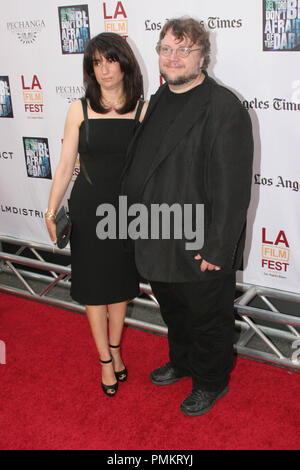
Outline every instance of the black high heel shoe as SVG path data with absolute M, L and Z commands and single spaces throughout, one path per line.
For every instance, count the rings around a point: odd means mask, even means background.
M 112 397 L 116 395 L 118 388 L 118 380 L 115 384 L 111 385 L 105 385 L 102 381 L 101 383 L 103 392 L 108 396 Z M 106 361 L 102 361 L 99 356 L 99 362 L 100 360 L 101 364 L 107 364 L 112 362 L 112 357 L 110 360 Z M 110 392 L 112 391 L 113 393 Z
M 125 367 L 124 369 L 118 372 L 115 371 L 115 375 L 118 381 L 121 382 L 125 382 L 127 380 L 128 374 L 127 368 Z M 115 346 L 110 344 L 109 343 L 109 347 L 112 348 L 120 348 L 120 345 Z

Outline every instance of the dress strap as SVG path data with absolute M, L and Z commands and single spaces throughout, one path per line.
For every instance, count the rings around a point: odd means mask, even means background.
M 138 121 L 141 114 L 142 109 L 145 102 L 143 99 L 140 99 L 139 102 L 136 113 L 134 120 L 135 118 L 135 121 Z
M 89 123 L 87 111 L 87 102 L 85 98 L 84 97 L 80 98 L 80 99 L 82 103 L 83 112 L 85 124 L 85 128 L 86 142 L 88 148 L 89 142 Z M 87 172 L 82 156 L 80 154 L 80 167 L 82 170 L 85 177 L 85 178 L 90 185 L 92 185 L 92 182 Z
M 83 112 L 85 124 L 86 136 L 86 140 L 87 146 L 89 143 L 89 124 L 87 110 L 87 102 L 85 98 L 85 97 L 80 98 L 80 99 L 82 103 Z

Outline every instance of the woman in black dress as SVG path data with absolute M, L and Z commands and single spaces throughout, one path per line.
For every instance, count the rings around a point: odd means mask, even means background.
M 118 382 L 127 380 L 127 371 L 120 353 L 120 344 L 128 299 L 134 298 L 139 292 L 138 275 L 135 266 L 133 253 L 125 252 L 122 240 L 108 238 L 99 240 L 96 228 L 100 220 L 96 213 L 98 205 L 105 203 L 111 204 L 115 209 L 118 221 L 118 198 L 120 194 L 120 177 L 125 161 L 126 151 L 135 129 L 145 112 L 146 106 L 139 100 L 143 92 L 141 71 L 133 53 L 125 39 L 115 33 L 102 33 L 91 40 L 87 46 L 84 56 L 84 78 L 86 90 L 85 99 L 75 101 L 70 107 L 66 120 L 62 152 L 52 186 L 46 216 L 46 223 L 52 241 L 56 244 L 55 215 L 70 182 L 78 152 L 80 153 L 81 171 L 74 184 L 69 201 L 70 217 L 72 222 L 71 249 L 72 282 L 71 295 L 73 299 L 86 306 L 86 311 L 102 366 L 102 388 L 107 395 L 113 396 L 117 393 Z M 107 326 L 107 314 L 110 321 Z

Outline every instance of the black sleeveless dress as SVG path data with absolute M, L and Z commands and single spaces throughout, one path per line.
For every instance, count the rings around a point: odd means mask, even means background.
M 70 218 L 72 222 L 72 232 L 70 241 L 72 278 L 71 283 L 71 297 L 76 301 L 85 305 L 102 305 L 124 301 L 136 297 L 139 292 L 139 278 L 135 265 L 133 252 L 124 251 L 124 241 L 117 239 L 99 239 L 96 233 L 96 227 L 102 217 L 96 215 L 97 206 L 104 203 L 111 204 L 116 210 L 116 220 L 118 220 L 118 212 L 120 189 L 120 177 L 124 165 L 127 148 L 136 128 L 141 107 L 140 106 L 135 119 L 117 118 L 99 118 L 86 120 L 81 123 L 79 135 L 79 149 L 81 165 L 81 170 L 75 182 L 70 196 L 69 205 Z M 86 114 L 86 102 L 82 105 Z M 116 235 L 118 236 L 118 225 Z M 88 135 L 86 132 L 88 126 Z

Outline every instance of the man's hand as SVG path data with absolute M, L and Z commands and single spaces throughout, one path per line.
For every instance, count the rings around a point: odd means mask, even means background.
M 209 263 L 203 259 L 200 254 L 199 253 L 193 258 L 200 261 L 202 259 L 202 261 L 200 268 L 202 272 L 205 272 L 206 270 L 213 271 L 213 270 L 217 271 L 221 269 L 222 268 L 213 264 Z

